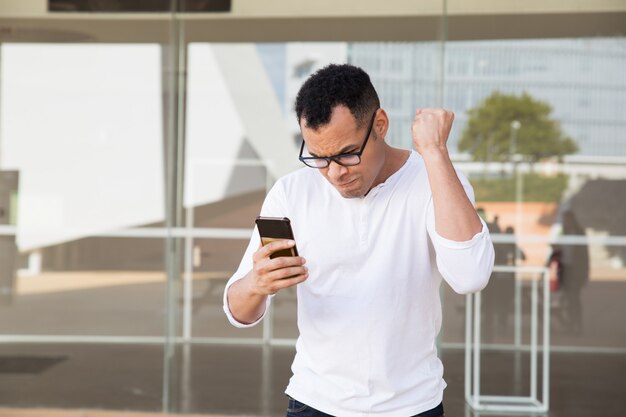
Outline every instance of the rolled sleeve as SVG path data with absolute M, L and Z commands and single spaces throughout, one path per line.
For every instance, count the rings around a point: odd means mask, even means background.
M 482 290 L 487 284 L 493 268 L 494 260 L 494 248 L 485 222 L 481 218 L 482 230 L 467 241 L 458 242 L 443 238 L 433 229 L 431 236 L 436 255 L 436 265 L 442 276 L 455 292 L 462 294 L 466 294 Z
M 435 225 L 435 219 L 433 203 L 431 198 L 427 211 L 427 226 L 429 235 L 435 251 L 437 270 L 456 293 L 466 294 L 482 290 L 487 284 L 493 268 L 495 255 L 494 248 L 486 223 L 481 218 L 482 229 L 469 240 L 460 242 L 447 239 L 437 233 Z M 458 172 L 459 178 L 470 201 L 474 204 L 474 195 L 472 187 L 464 176 Z
M 229 322 L 234 326 L 240 328 L 245 328 L 252 327 L 259 323 L 266 315 L 272 301 L 273 295 L 267 296 L 264 313 L 257 320 L 252 323 L 241 323 L 234 317 L 230 309 L 228 299 L 228 293 L 229 289 L 234 283 L 243 278 L 253 269 L 253 255 L 260 246 L 261 241 L 258 231 L 255 225 L 247 248 L 244 254 L 237 270 L 228 281 L 225 287 L 223 295 L 223 310 Z M 279 217 L 286 216 L 283 203 L 284 199 L 284 193 L 279 182 L 277 182 L 267 195 L 261 210 L 261 215 L 268 216 Z
M 223 309 L 229 322 L 234 326 L 240 328 L 245 328 L 252 327 L 259 323 L 265 316 L 271 304 L 272 296 L 267 297 L 265 308 L 262 316 L 252 323 L 241 323 L 234 317 L 229 307 L 228 298 L 228 291 L 231 286 L 245 276 L 253 267 L 252 260 L 252 256 L 260 244 L 260 239 L 256 227 L 255 227 L 251 238 L 245 253 L 236 272 L 228 281 L 225 287 L 223 295 Z
M 223 309 L 226 316 L 228 320 L 234 327 L 241 328 L 247 328 L 255 326 L 263 320 L 269 310 L 272 301 L 273 295 L 268 296 L 266 302 L 265 309 L 262 315 L 255 321 L 251 323 L 244 323 L 240 322 L 235 318 L 230 310 L 228 302 L 228 290 L 232 284 L 233 284 L 238 280 L 232 280 L 234 281 L 229 281 L 225 289 L 223 299 Z

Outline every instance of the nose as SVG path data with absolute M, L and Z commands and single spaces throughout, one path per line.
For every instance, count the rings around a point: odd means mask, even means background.
M 347 173 L 348 169 L 347 167 L 341 165 L 336 163 L 336 162 L 331 160 L 331 161 L 327 169 L 328 169 L 327 173 L 328 177 L 334 180 L 340 179 L 341 177 Z

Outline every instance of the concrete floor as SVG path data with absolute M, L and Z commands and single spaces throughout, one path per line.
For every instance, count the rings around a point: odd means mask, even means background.
M 163 413 L 132 412 L 118 411 L 86 410 L 67 410 L 45 409 L 12 409 L 0 408 L 0 417 L 162 417 Z M 173 416 L 196 417 L 229 417 L 224 415 L 174 414 L 169 414 Z
M 16 363 L 12 372 L 7 372 L 6 364 L 0 379 L 0 404 L 10 410 L 0 410 L 0 416 L 33 417 L 85 417 L 136 416 L 127 411 L 140 411 L 149 414 L 137 414 L 142 417 L 160 413 L 162 397 L 162 349 L 156 346 L 102 345 L 5 345 L 0 347 L 0 358 L 40 362 L 19 373 Z M 290 376 L 290 365 L 294 352 L 292 347 L 280 347 L 195 345 L 178 351 L 171 383 L 174 388 L 171 393 L 172 410 L 185 414 L 214 415 L 283 416 L 286 402 L 283 390 Z M 626 354 L 552 353 L 551 408 L 548 417 L 623 417 L 626 409 L 626 387 L 624 376 L 626 368 Z M 499 351 L 483 355 L 484 373 L 482 380 L 483 394 L 500 395 L 525 395 L 528 391 L 528 356 Z M 464 355 L 461 350 L 452 349 L 442 351 L 447 385 L 444 403 L 447 416 L 479 416 L 469 411 L 463 398 L 463 367 Z M 113 410 L 112 414 L 98 414 L 97 410 Z M 516 376 L 515 369 L 516 359 L 521 371 Z
M 79 417 L 135 416 L 134 412 L 162 415 L 164 357 L 163 346 L 152 344 L 43 343 L 37 342 L 19 344 L 5 341 L 0 344 L 0 407 L 0 417 Z M 156 277 L 133 274 L 102 284 L 98 273 L 67 278 L 51 277 L 56 284 L 66 284 L 68 288 L 44 287 L 44 280 L 17 297 L 12 304 L 0 306 L 0 335 L 80 335 L 161 336 L 164 328 L 164 285 Z M 583 291 L 584 332 L 575 335 L 564 330 L 555 317 L 551 339 L 554 346 L 614 347 L 614 353 L 552 353 L 550 376 L 551 408 L 546 417 L 626 417 L 626 349 L 626 328 L 623 323 L 626 283 L 622 281 L 591 282 Z M 177 348 L 169 381 L 171 411 L 191 415 L 285 416 L 286 400 L 283 392 L 291 374 L 290 367 L 294 352 L 293 347 L 275 347 L 198 344 Z M 529 391 L 529 356 L 505 351 L 489 351 L 483 357 L 482 395 L 523 395 Z M 212 286 L 213 280 L 198 280 L 194 288 L 194 337 L 261 337 L 262 327 L 240 331 L 228 325 L 221 309 L 222 285 Z M 464 352 L 450 347 L 440 352 L 445 368 L 446 389 L 444 403 L 447 417 L 479 417 L 467 408 L 464 398 Z M 449 346 L 461 344 L 464 334 L 464 297 L 451 295 L 445 286 L 443 340 Z M 275 299 L 274 334 L 280 338 L 295 338 L 295 297 L 287 291 Z M 506 331 L 498 331 L 492 342 L 507 343 L 511 340 L 510 317 Z

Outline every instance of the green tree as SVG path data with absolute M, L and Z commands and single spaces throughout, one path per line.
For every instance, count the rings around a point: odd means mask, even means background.
M 576 143 L 562 132 L 559 122 L 551 118 L 552 108 L 548 103 L 534 99 L 525 92 L 520 96 L 503 94 L 497 91 L 488 96 L 482 103 L 467 112 L 469 118 L 459 142 L 458 149 L 463 152 L 469 152 L 476 161 L 508 161 L 515 146 L 515 153 L 520 154 L 526 161 L 533 162 L 549 157 L 556 157 L 560 159 L 565 155 L 579 151 Z

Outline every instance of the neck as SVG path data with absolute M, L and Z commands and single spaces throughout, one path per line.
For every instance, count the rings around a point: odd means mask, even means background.
M 410 155 L 410 151 L 404 149 L 400 149 L 392 147 L 385 143 L 385 161 L 383 167 L 379 176 L 375 182 L 372 187 L 373 187 L 384 182 L 392 175 L 396 172 L 405 164 L 408 159 Z

